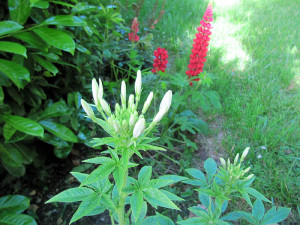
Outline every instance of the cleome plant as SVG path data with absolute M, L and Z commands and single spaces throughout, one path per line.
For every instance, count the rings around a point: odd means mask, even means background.
M 172 220 L 156 211 L 157 206 L 180 211 L 174 201 L 180 201 L 184 200 L 173 193 L 162 188 L 181 181 L 187 185 L 196 186 L 195 190 L 198 194 L 200 205 L 188 208 L 196 216 L 185 220 L 178 216 L 177 224 L 195 225 L 220 224 L 233 224 L 232 221 L 243 220 L 249 224 L 263 225 L 280 222 L 288 216 L 290 209 L 272 207 L 265 215 L 265 209 L 262 201 L 269 202 L 269 200 L 256 190 L 250 187 L 255 178 L 253 174 L 248 175 L 250 168 L 244 168 L 243 162 L 249 151 L 249 147 L 245 149 L 241 157 L 236 156 L 233 163 L 229 160 L 220 159 L 221 167 L 213 159 L 209 158 L 204 163 L 205 174 L 199 170 L 192 168 L 185 170 L 192 178 L 175 175 L 164 175 L 152 180 L 152 166 L 143 166 L 134 179 L 128 169 L 139 166 L 131 157 L 135 154 L 142 159 L 141 151 L 152 150 L 166 151 L 162 148 L 151 144 L 156 138 L 146 137 L 169 110 L 172 99 L 172 90 L 167 91 L 160 104 L 159 111 L 150 122 L 146 121 L 145 115 L 153 99 L 153 91 L 149 94 L 139 114 L 138 106 L 142 91 L 142 81 L 141 72 L 138 70 L 135 85 L 135 95 L 130 94 L 127 101 L 126 84 L 122 80 L 121 87 L 121 105 L 116 103 L 114 113 L 103 97 L 103 88 L 101 79 L 98 84 L 95 78 L 92 82 L 94 105 L 101 115 L 102 119 L 96 117 L 92 107 L 85 100 L 81 100 L 82 106 L 90 119 L 101 127 L 108 133 L 110 137 L 95 138 L 90 142 L 95 148 L 105 144 L 109 149 L 101 153 L 106 155 L 85 160 L 82 162 L 100 165 L 89 174 L 76 172 L 71 173 L 80 183 L 79 187 L 71 188 L 60 193 L 50 199 L 45 203 L 60 202 L 81 202 L 70 223 L 74 222 L 85 216 L 93 216 L 108 210 L 111 220 L 111 224 L 128 225 L 149 225 L 158 224 L 175 225 Z M 245 199 L 252 209 L 252 213 L 239 211 L 227 212 L 227 207 L 231 199 L 236 197 Z M 155 209 L 155 215 L 147 215 L 149 205 Z M 253 205 L 250 196 L 257 198 Z

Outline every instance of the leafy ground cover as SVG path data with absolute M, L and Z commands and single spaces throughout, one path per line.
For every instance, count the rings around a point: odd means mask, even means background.
M 258 189 L 279 204 L 289 206 L 296 209 L 299 202 L 299 133 L 299 36 L 297 15 L 298 1 L 278 1 L 274 0 L 252 1 L 223 1 L 215 0 L 214 5 L 215 19 L 213 23 L 213 33 L 211 41 L 211 48 L 205 69 L 213 74 L 215 78 L 215 88 L 221 96 L 222 110 L 209 113 L 208 118 L 221 124 L 220 128 L 211 135 L 215 141 L 216 150 L 221 152 L 228 149 L 232 151 L 225 152 L 232 156 L 246 146 L 252 146 L 251 159 L 249 163 L 257 177 L 256 185 Z M 172 3 L 166 3 L 166 13 L 157 28 L 163 43 L 167 43 L 177 54 L 171 67 L 175 71 L 179 69 L 184 70 L 188 61 L 178 60 L 179 56 L 188 52 L 199 20 L 205 4 L 201 1 L 190 1 L 183 5 L 181 1 L 172 1 Z M 222 139 L 217 138 L 221 132 Z

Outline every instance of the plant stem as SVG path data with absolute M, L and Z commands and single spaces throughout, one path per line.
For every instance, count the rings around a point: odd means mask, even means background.
M 126 186 L 128 174 L 128 170 L 127 168 L 123 168 L 125 169 L 124 172 L 123 181 L 121 189 L 119 204 L 117 211 L 119 221 L 119 225 L 124 225 L 126 224 L 125 215 L 125 200 L 127 195 L 121 191 Z

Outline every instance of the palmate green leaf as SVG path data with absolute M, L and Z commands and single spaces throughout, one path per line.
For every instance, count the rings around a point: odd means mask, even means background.
M 174 201 L 184 201 L 184 199 L 179 197 L 176 195 L 168 191 L 164 190 L 159 190 L 162 192 L 171 200 Z
M 276 210 L 276 207 L 272 207 L 265 215 L 262 221 L 261 222 L 262 225 L 273 224 L 280 222 L 286 219 L 288 216 L 291 210 L 291 209 L 283 207 L 281 207 Z
M 138 176 L 138 180 L 140 185 L 145 187 L 147 185 L 151 178 L 152 174 L 152 167 L 150 166 L 144 166 L 144 168 L 143 166 L 139 172 Z
M 258 219 L 260 221 L 263 217 L 265 213 L 265 209 L 263 203 L 260 199 L 257 199 L 254 203 L 253 205 L 252 212 L 253 217 Z
M 201 185 L 207 185 L 207 181 L 205 175 L 199 170 L 194 168 L 190 168 L 185 170 L 188 174 L 197 179 L 203 184 Z
M 39 56 L 35 55 L 33 55 L 33 59 L 39 63 L 42 67 L 50 72 L 55 76 L 58 72 L 58 71 L 57 67 L 53 65 L 53 64 Z
M 99 194 L 95 193 L 91 195 L 83 200 L 74 214 L 71 219 L 70 224 L 71 224 L 74 222 L 87 215 L 91 212 L 99 205 L 101 200 L 101 196 Z
M 83 187 L 77 187 L 75 188 L 71 188 L 64 191 L 58 194 L 47 201 L 46 203 L 59 202 L 71 202 L 82 201 L 88 197 L 95 193 L 91 188 Z
M 0 41 L 0 51 L 3 51 L 7 52 L 21 55 L 27 58 L 26 49 L 25 47 L 20 44 L 13 42 L 4 41 Z
M 82 182 L 80 186 L 82 186 L 90 184 L 95 182 L 99 180 L 101 180 L 108 176 L 115 168 L 115 164 L 113 163 L 107 163 L 100 166 L 96 169 Z
M 8 0 L 8 4 L 10 16 L 11 19 L 16 22 L 22 25 L 26 22 L 30 14 L 31 9 L 30 4 L 30 0 Z
M 30 119 L 18 116 L 10 115 L 1 115 L 0 113 L 0 119 L 16 129 L 24 133 L 34 136 L 43 137 L 44 133 L 44 130 L 42 126 L 38 123 L 37 122 Z
M 52 17 L 51 17 L 47 19 L 40 24 L 45 25 L 54 25 L 71 26 L 82 26 L 86 25 L 86 22 L 78 17 L 77 16 L 65 15 L 57 15 Z
M 0 224 L 3 225 L 37 225 L 36 221 L 30 216 L 29 215 L 21 214 L 4 214 L 0 216 Z
M 151 187 L 143 190 L 144 196 L 144 197 L 148 203 L 149 202 L 152 206 L 152 203 L 159 206 L 172 209 L 180 210 L 164 193 L 159 190 L 155 188 L 154 188 Z
M 65 126 L 61 124 L 45 120 L 39 121 L 39 123 L 48 131 L 54 135 L 62 139 L 63 140 L 76 143 L 77 142 L 78 142 L 77 136 L 68 128 Z
M 52 46 L 62 50 L 65 51 L 70 52 L 73 56 L 75 49 L 75 43 L 72 38 L 72 37 L 62 31 L 56 29 L 43 27 L 38 27 L 40 28 L 33 29 L 33 33 L 34 32 L 38 35 L 47 43 Z
M 13 37 L 28 43 L 33 47 L 40 50 L 45 51 L 49 50 L 48 49 L 48 46 L 46 42 L 42 41 L 44 40 L 39 37 L 39 36 L 34 33 L 30 31 L 26 31 L 28 32 L 24 32 L 18 33 L 13 35 Z
M 0 72 L 1 72 L 7 76 L 18 88 L 23 88 L 24 86 L 24 84 L 22 84 L 22 80 L 30 81 L 30 74 L 28 70 L 24 67 L 14 62 L 8 61 L 9 60 L 0 59 Z
M 21 213 L 27 209 L 30 205 L 30 200 L 26 197 L 22 195 L 5 195 L 7 196 L 0 197 L 0 212 L 3 213 Z
M 135 223 L 139 217 L 140 214 L 142 209 L 143 203 L 144 202 L 143 199 L 143 192 L 138 190 L 136 191 L 135 191 L 132 195 L 130 199 L 130 203 L 133 215 L 135 219 Z
M 23 26 L 19 25 L 18 23 L 11 21 L 3 21 L 1 22 L 0 23 L 0 36 L 7 34 L 13 33 L 22 29 L 23 29 Z
M 269 200 L 260 193 L 255 189 L 250 187 L 244 187 L 243 190 L 244 190 L 255 197 L 264 201 L 271 203 L 271 201 Z

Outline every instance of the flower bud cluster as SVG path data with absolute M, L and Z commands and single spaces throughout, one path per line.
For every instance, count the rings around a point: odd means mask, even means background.
M 227 176 L 231 178 L 229 179 L 232 181 L 241 179 L 247 181 L 245 180 L 250 180 L 254 175 L 252 174 L 244 178 L 244 175 L 250 171 L 250 167 L 249 167 L 245 169 L 242 168 L 242 163 L 247 155 L 249 151 L 250 148 L 248 146 L 243 152 L 243 153 L 240 159 L 238 153 L 235 158 L 233 163 L 230 162 L 230 159 L 227 160 L 227 162 L 222 158 L 220 158 L 220 161 L 223 168 L 227 173 Z
M 138 71 L 136 80 L 135 85 L 135 95 L 130 94 L 127 103 L 126 90 L 126 85 L 124 81 L 122 81 L 121 86 L 121 107 L 117 102 L 113 113 L 108 103 L 103 98 L 103 88 L 101 80 L 99 80 L 99 85 L 96 80 L 97 79 L 93 79 L 92 84 L 92 88 L 94 101 L 95 105 L 98 110 L 102 115 L 105 120 L 106 124 L 109 129 L 111 134 L 116 137 L 126 137 L 136 139 L 143 134 L 145 130 L 150 131 L 162 118 L 166 114 L 170 107 L 172 99 L 172 91 L 168 91 L 163 98 L 160 105 L 159 111 L 148 128 L 146 128 L 146 121 L 144 115 L 147 111 L 152 102 L 153 96 L 153 92 L 150 92 L 143 106 L 140 116 L 137 110 L 138 104 L 141 96 L 142 88 L 142 84 L 141 71 Z M 92 120 L 97 123 L 98 121 L 94 114 L 93 110 L 89 104 L 84 100 L 82 98 L 81 102 L 83 109 Z

